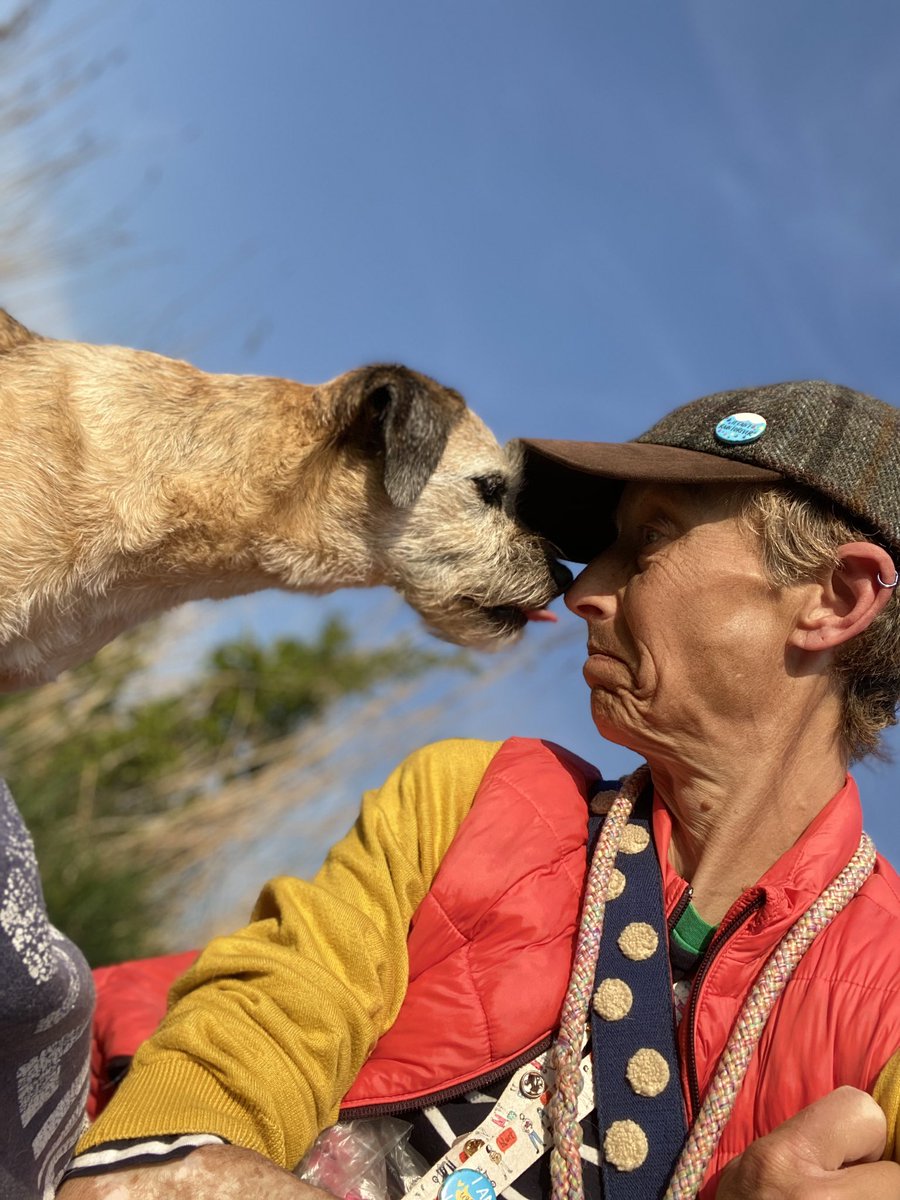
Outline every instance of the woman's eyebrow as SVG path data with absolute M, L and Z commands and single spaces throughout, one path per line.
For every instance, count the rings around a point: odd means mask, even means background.
M 619 506 L 614 517 L 614 523 L 618 529 L 623 522 L 641 522 L 657 519 L 675 520 L 686 515 L 685 511 L 687 507 L 686 503 L 679 504 L 676 498 L 665 495 L 652 494 L 635 498 L 632 502 Z

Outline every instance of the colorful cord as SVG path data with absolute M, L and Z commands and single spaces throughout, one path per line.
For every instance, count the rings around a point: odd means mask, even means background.
M 775 1003 L 806 951 L 815 939 L 853 898 L 871 874 L 875 864 L 875 848 L 867 834 L 863 833 L 858 849 L 846 867 L 787 933 L 769 958 L 745 1002 L 727 1043 L 700 1111 L 690 1133 L 665 1195 L 665 1200 L 692 1200 L 697 1195 L 722 1132 L 731 1114 L 746 1071 Z

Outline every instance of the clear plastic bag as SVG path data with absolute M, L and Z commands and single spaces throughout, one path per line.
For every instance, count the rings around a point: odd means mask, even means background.
M 393 1117 L 377 1117 L 349 1121 L 324 1129 L 293 1173 L 302 1181 L 322 1189 L 343 1200 L 400 1200 L 429 1168 L 429 1163 L 407 1144 L 412 1127 L 409 1123 Z

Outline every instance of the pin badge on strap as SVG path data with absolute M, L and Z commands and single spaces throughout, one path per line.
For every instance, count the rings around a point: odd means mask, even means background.
M 516 1071 L 486 1118 L 470 1133 L 460 1138 L 441 1160 L 420 1178 L 406 1194 L 406 1200 L 483 1200 L 493 1200 L 550 1148 L 551 1138 L 546 1107 L 555 1084 L 555 1072 L 551 1064 L 552 1051 L 548 1050 Z M 591 1076 L 590 1052 L 586 1034 L 581 1066 L 584 1082 L 579 1097 L 579 1119 L 585 1116 L 593 1109 L 594 1098 Z

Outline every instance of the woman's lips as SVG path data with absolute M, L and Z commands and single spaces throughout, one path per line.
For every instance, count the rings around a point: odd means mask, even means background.
M 586 681 L 589 685 L 602 682 L 608 678 L 611 667 L 615 668 L 623 665 L 622 659 L 607 651 L 588 645 L 588 657 L 583 666 L 583 674 Z

